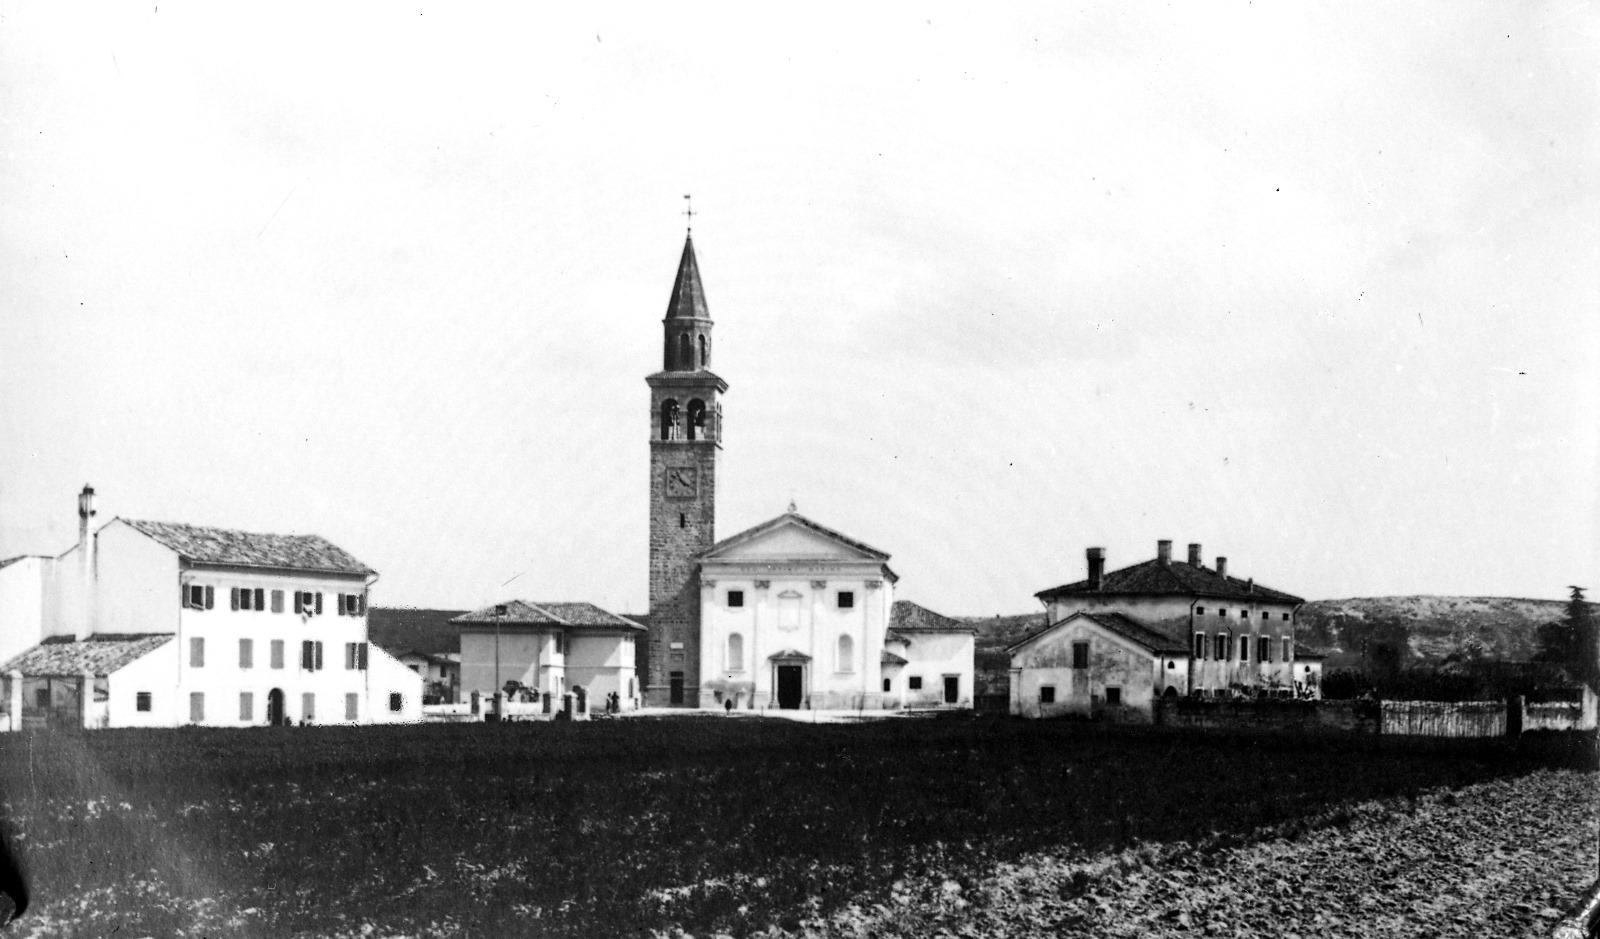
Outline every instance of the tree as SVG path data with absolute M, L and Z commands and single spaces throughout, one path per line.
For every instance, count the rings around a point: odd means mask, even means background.
M 1600 624 L 1596 623 L 1590 604 L 1586 601 L 1583 587 L 1570 586 L 1571 596 L 1568 602 L 1566 620 L 1571 646 L 1570 668 L 1575 678 L 1591 688 L 1600 691 Z
M 1585 587 L 1570 586 L 1571 596 L 1563 619 L 1541 625 L 1538 631 L 1539 650 L 1535 657 L 1536 661 L 1558 664 L 1564 667 L 1572 678 L 1600 691 L 1600 629 L 1584 596 Z

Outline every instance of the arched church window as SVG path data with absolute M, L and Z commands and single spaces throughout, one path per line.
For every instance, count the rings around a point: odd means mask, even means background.
M 744 658 L 743 651 L 743 639 L 740 633 L 735 632 L 729 635 L 727 643 L 727 662 L 726 669 L 731 672 L 742 671 Z
M 679 414 L 679 407 L 676 399 L 667 399 L 661 403 L 660 420 L 660 434 L 662 440 L 671 440 L 676 439 Z
M 705 368 L 709 368 L 710 362 L 708 338 L 703 334 L 698 337 L 699 351 L 700 367 Z
M 692 370 L 696 367 L 693 358 L 693 352 L 689 335 L 687 333 L 680 335 L 679 350 L 679 361 L 680 369 Z
M 837 647 L 837 672 L 853 672 L 853 639 L 847 633 L 839 636 Z
M 694 440 L 702 436 L 701 432 L 705 426 L 706 410 L 704 402 L 699 399 L 692 399 L 688 404 L 687 439 Z

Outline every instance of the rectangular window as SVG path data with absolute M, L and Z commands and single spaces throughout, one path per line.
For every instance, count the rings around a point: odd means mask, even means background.
M 1265 663 L 1270 661 L 1271 647 L 1270 638 L 1264 636 L 1259 638 L 1257 645 L 1257 654 L 1258 662 Z
M 1072 667 L 1075 669 L 1087 669 L 1089 666 L 1089 642 L 1074 642 L 1072 646 Z
M 564 633 L 556 632 L 554 635 L 555 654 L 565 655 Z M 681 648 L 681 643 L 676 643 L 673 648 Z
M 1282 654 L 1282 661 L 1287 662 L 1292 661 L 1292 640 L 1288 637 L 1283 637 L 1281 642 Z
M 357 666 L 358 670 L 365 671 L 368 669 L 368 642 L 362 642 L 358 644 Z
M 839 591 L 837 597 L 837 604 L 839 609 L 849 609 L 853 608 L 854 602 L 854 595 L 853 591 Z
M 1227 608 L 1218 608 L 1218 616 L 1224 618 L 1228 616 L 1228 612 Z
M 1202 606 L 1196 607 L 1195 614 L 1198 615 L 1204 615 L 1206 608 Z
M 275 589 L 271 591 L 271 612 L 276 613 L 282 613 L 284 610 L 284 592 L 280 589 Z
M 1120 687 L 1107 687 L 1105 690 L 1105 703 L 1109 706 L 1121 706 L 1121 691 Z
M 308 671 L 319 671 L 323 669 L 323 643 L 319 641 L 305 640 L 302 644 L 301 669 Z
M 1228 653 L 1229 646 L 1231 645 L 1231 638 L 1226 634 L 1219 633 L 1215 636 L 1214 651 L 1214 658 L 1220 661 L 1225 661 L 1229 658 Z
M 882 681 L 883 692 L 887 693 L 891 691 L 892 683 L 892 679 L 888 678 L 884 678 Z
M 284 669 L 284 640 L 271 640 L 270 645 L 270 667 L 273 669 Z
M 1266 620 L 1270 619 L 1270 613 L 1266 611 L 1261 611 L 1261 619 Z
M 391 713 L 400 713 L 403 709 L 403 694 L 396 692 L 389 695 L 389 709 Z
M 922 678 L 919 676 L 911 676 L 908 680 L 908 688 L 913 691 L 922 689 Z
M 1041 686 L 1039 693 L 1039 700 L 1041 704 L 1050 704 L 1055 702 L 1055 686 Z
M 141 712 L 149 712 L 152 708 L 151 692 L 136 692 L 136 711 Z
M 253 694 L 250 692 L 240 692 L 240 721 L 249 722 L 253 721 Z
M 1241 662 L 1248 662 L 1249 658 L 1249 649 L 1250 637 L 1247 635 L 1241 635 L 1239 638 L 1239 658 Z
M 358 720 L 358 694 L 354 693 L 347 693 L 345 697 L 345 720 L 352 721 Z
M 302 694 L 302 720 L 309 722 L 315 720 L 315 694 L 310 692 Z
M 35 704 L 38 709 L 48 709 L 51 705 L 51 693 L 49 687 L 35 689 Z
M 204 692 L 192 692 L 190 695 L 190 721 L 196 723 L 204 721 Z
M 729 590 L 727 594 L 727 605 L 731 608 L 741 608 L 744 604 L 744 594 L 742 590 Z
M 198 668 L 204 666 L 204 637 L 192 637 L 190 643 L 190 661 L 191 667 Z
M 350 642 L 345 644 L 345 666 L 346 670 L 355 670 L 357 667 L 357 649 L 358 643 Z
M 1282 621 L 1290 621 L 1290 614 L 1286 612 L 1281 614 Z
M 1206 658 L 1207 644 L 1207 636 L 1203 633 L 1197 633 L 1194 637 L 1194 657 L 1198 660 L 1202 660 Z
M 249 669 L 253 668 L 253 640 L 248 638 L 241 638 L 239 641 L 239 667 L 242 669 Z
M 365 595 L 357 594 L 348 595 L 338 594 L 338 615 L 360 616 L 365 610 Z

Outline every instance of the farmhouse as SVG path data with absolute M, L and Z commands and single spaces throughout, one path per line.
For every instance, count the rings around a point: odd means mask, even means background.
M 246 726 L 296 722 L 363 723 L 420 719 L 421 681 L 417 675 L 366 641 L 367 595 L 378 574 L 320 536 L 261 534 L 190 525 L 117 518 L 90 535 L 93 493 L 87 486 L 80 500 L 80 542 L 54 561 L 39 604 L 41 641 L 0 665 L 6 684 L 2 727 L 62 723 L 88 727 Z
M 571 692 L 593 709 L 600 709 L 611 694 L 618 695 L 619 709 L 630 710 L 637 706 L 638 691 L 635 668 L 635 637 L 646 632 L 642 625 L 584 602 L 535 602 L 513 600 L 452 618 L 460 630 L 461 694 L 493 697 L 513 681 L 531 694 L 559 699 Z
M 663 322 L 662 369 L 645 378 L 650 391 L 649 590 L 648 639 L 638 651 L 644 701 L 653 706 L 701 707 L 856 708 L 928 704 L 971 705 L 973 692 L 973 631 L 930 614 L 907 617 L 905 627 L 893 629 L 895 573 L 888 567 L 888 554 L 800 515 L 791 501 L 788 512 L 719 542 L 715 537 L 717 478 L 724 433 L 721 398 L 729 385 L 710 370 L 714 331 L 691 237 L 686 239 Z
M 1011 657 L 1011 713 L 1030 716 L 1111 712 L 1148 717 L 1154 697 L 1316 693 L 1320 685 L 1295 672 L 1294 623 L 1302 598 L 1228 575 L 1226 557 L 1217 557 L 1214 569 L 1203 565 L 1200 544 L 1191 544 L 1186 564 L 1171 560 L 1171 542 L 1162 540 L 1155 559 L 1107 573 L 1103 548 L 1087 548 L 1087 579 L 1038 592 L 1047 612 L 1047 626 L 1006 649 Z

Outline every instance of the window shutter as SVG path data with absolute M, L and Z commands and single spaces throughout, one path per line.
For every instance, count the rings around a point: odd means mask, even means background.
M 271 591 L 271 612 L 276 613 L 282 613 L 284 608 L 283 595 L 283 591 L 279 589 L 275 589 Z
M 358 662 L 359 670 L 364 671 L 368 670 L 368 649 L 369 647 L 367 642 L 361 642 L 358 646 Z
M 303 670 L 309 671 L 313 669 L 313 652 L 311 640 L 305 640 L 302 644 L 301 666 Z
M 323 643 L 319 641 L 314 642 L 315 652 L 315 670 L 319 671 L 323 669 Z
M 315 595 L 315 615 L 322 615 L 323 609 L 323 596 L 321 592 L 317 592 Z
M 346 595 L 340 592 L 337 596 L 337 601 L 336 605 L 337 615 L 343 616 L 347 614 L 346 603 Z
M 208 611 L 214 607 L 214 587 L 207 584 L 204 588 L 204 606 Z
M 240 588 L 234 587 L 230 589 L 230 599 L 231 609 L 235 611 L 239 610 L 240 606 Z
M 187 608 L 190 606 L 190 590 L 188 585 L 180 583 L 180 603 L 182 607 Z
M 365 614 L 367 611 L 367 593 L 363 593 L 358 596 L 358 614 Z
M 295 590 L 294 595 L 294 610 L 295 614 L 301 614 L 303 611 L 303 605 L 302 601 L 303 597 L 301 592 Z
M 254 601 L 253 608 L 257 610 L 265 610 L 265 593 L 264 588 L 256 588 L 254 592 Z

